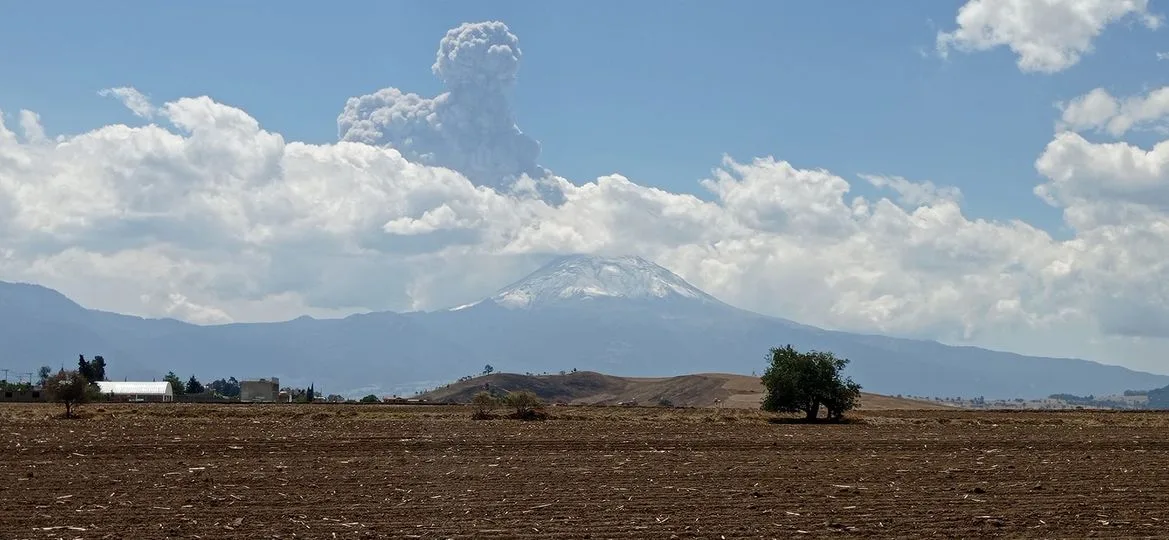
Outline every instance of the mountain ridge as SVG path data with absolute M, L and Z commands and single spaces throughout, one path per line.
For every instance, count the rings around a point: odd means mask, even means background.
M 115 377 L 159 378 L 170 370 L 183 377 L 278 377 L 287 384 L 308 385 L 350 395 L 375 392 L 408 393 L 481 371 L 486 363 L 511 372 L 590 370 L 622 376 L 657 376 L 682 373 L 763 371 L 767 349 L 789 343 L 801 349 L 829 350 L 852 360 L 846 372 L 872 393 L 940 396 L 1043 397 L 1055 393 L 1102 395 L 1169 386 L 1169 377 L 1084 360 L 1036 357 L 929 341 L 827 330 L 736 308 L 705 293 L 665 269 L 641 258 L 559 257 L 480 301 L 456 309 L 402 313 L 383 311 L 326 319 L 300 317 L 288 321 L 200 326 L 170 319 L 141 318 L 87 309 L 55 291 L 36 285 L 0 284 L 0 338 L 11 358 L 24 359 L 30 372 L 40 365 L 71 365 L 79 354 L 104 354 Z M 518 286 L 539 302 L 498 304 L 493 297 Z
M 588 300 L 599 298 L 648 299 L 667 300 L 680 298 L 722 304 L 719 300 L 690 284 L 669 270 L 636 256 L 605 257 L 582 255 L 568 255 L 557 258 L 517 281 L 497 291 L 490 299 L 499 305 L 515 308 L 541 308 L 567 301 Z

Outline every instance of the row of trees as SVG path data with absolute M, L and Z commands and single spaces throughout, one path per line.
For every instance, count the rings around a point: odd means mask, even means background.
M 850 361 L 825 351 L 800 352 L 790 345 L 770 349 L 767 356 L 768 366 L 761 379 L 766 391 L 761 408 L 773 412 L 802 413 L 807 421 L 818 421 L 821 409 L 826 411 L 826 420 L 841 421 L 845 412 L 854 409 L 859 401 L 861 386 L 841 374 Z M 103 356 L 97 354 L 91 361 L 79 354 L 77 371 L 62 370 L 54 375 L 48 366 L 42 366 L 39 371 L 40 384 L 54 400 L 65 404 L 67 416 L 71 416 L 73 406 L 98 396 L 97 382 L 106 380 L 107 363 Z M 537 395 L 527 390 L 500 395 L 482 392 L 473 397 L 476 418 L 493 418 L 495 407 L 502 406 L 514 408 L 513 417 L 524 418 L 541 417 L 544 405 Z M 172 370 L 164 377 L 176 395 L 209 393 L 216 397 L 232 398 L 240 396 L 240 382 L 234 377 L 216 380 L 204 385 L 192 374 L 184 383 Z M 1169 408 L 1169 387 L 1145 391 L 1126 391 L 1125 396 L 1147 395 L 1146 408 Z M 1098 400 L 1092 395 L 1055 394 L 1049 397 L 1075 403 L 1128 406 L 1132 404 Z M 316 397 L 314 385 L 301 389 L 283 388 L 297 402 L 313 402 Z M 491 375 L 496 369 L 487 364 L 480 375 Z M 367 395 L 360 402 L 379 402 L 376 395 Z M 330 400 L 340 400 L 341 396 L 330 395 Z M 978 403 L 985 402 L 980 396 L 972 401 Z M 6 387 L 17 387 L 4 381 Z M 668 399 L 660 403 L 669 406 Z
M 857 405 L 861 387 L 841 373 L 850 360 L 822 351 L 800 352 L 790 345 L 769 349 L 768 366 L 762 378 L 766 391 L 762 405 L 763 410 L 775 412 L 800 412 L 809 420 L 817 420 L 822 408 L 826 410 L 828 421 L 840 421 L 845 413 Z M 65 403 L 66 416 L 72 416 L 73 406 L 98 396 L 97 382 L 105 380 L 107 364 L 103 356 L 95 356 L 91 361 L 79 354 L 77 371 L 60 370 L 56 375 L 50 375 L 47 367 L 40 369 L 44 388 L 54 400 Z M 512 417 L 527 419 L 542 417 L 544 404 L 537 395 L 527 390 L 499 395 L 481 391 L 473 400 L 475 418 L 489 418 L 494 416 L 494 409 L 501 405 L 513 408 Z M 205 385 L 193 375 L 184 383 L 172 370 L 163 379 L 170 384 L 175 395 L 210 393 L 227 398 L 240 396 L 240 383 L 233 377 L 217 380 Z M 295 401 L 312 402 L 316 393 L 313 385 L 305 389 L 295 389 Z M 1160 401 L 1160 391 L 1151 391 L 1149 401 Z M 485 365 L 484 374 L 490 374 L 495 369 Z M 376 401 L 376 396 L 370 395 L 361 401 Z M 292 395 L 294 389 L 286 389 Z
M 216 396 L 230 398 L 240 396 L 240 384 L 234 376 L 227 379 L 218 379 L 206 385 L 202 383 L 192 374 L 185 383 L 172 371 L 166 374 L 162 379 L 171 385 L 172 393 L 177 396 L 188 394 L 201 394 L 209 392 Z
M 208 394 L 218 398 L 238 398 L 241 392 L 240 383 L 235 377 L 223 378 L 204 384 L 193 375 L 188 378 L 185 383 L 172 371 L 167 373 L 163 380 L 171 384 L 172 392 L 177 396 L 185 395 Z M 280 390 L 291 396 L 293 402 L 312 402 L 318 397 L 313 384 L 306 388 L 297 388 L 285 387 Z
M 84 355 L 79 355 L 77 370 L 60 370 L 55 375 L 49 366 L 42 366 L 39 371 L 39 383 L 50 399 L 65 404 L 66 416 L 71 418 L 75 405 L 101 398 L 98 382 L 107 380 L 107 362 L 103 356 L 97 355 L 91 360 L 87 360 Z M 205 385 L 193 375 L 184 383 L 172 370 L 162 379 L 170 384 L 175 396 L 209 393 L 215 397 L 234 398 L 240 396 L 240 382 L 234 377 L 222 378 Z M 314 391 L 312 386 L 306 391 L 302 389 L 299 394 L 307 397 L 307 401 L 312 402 Z
M 41 370 L 42 386 L 49 398 L 64 405 L 66 409 L 66 417 L 72 417 L 75 406 L 102 398 L 98 382 L 106 380 L 105 375 L 106 364 L 103 356 L 95 356 L 93 361 L 87 361 L 83 355 L 79 356 L 78 370 L 61 370 L 56 374 L 51 374 L 51 369 L 45 366 Z M 234 398 L 240 396 L 240 384 L 236 378 L 218 379 L 204 386 L 193 374 L 184 384 L 174 372 L 169 372 L 163 379 L 171 385 L 173 393 L 178 396 L 210 393 L 213 397 Z M 305 389 L 296 389 L 284 388 L 299 402 L 312 402 L 316 396 L 314 384 Z

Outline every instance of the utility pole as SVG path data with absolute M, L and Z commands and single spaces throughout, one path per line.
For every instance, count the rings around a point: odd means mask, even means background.
M 6 382 L 8 381 L 8 374 L 10 370 L 7 368 L 2 368 L 0 371 L 3 371 L 4 373 L 3 381 Z

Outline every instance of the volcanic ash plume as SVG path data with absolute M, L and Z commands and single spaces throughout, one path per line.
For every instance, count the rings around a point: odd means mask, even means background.
M 450 168 L 463 174 L 475 184 L 506 191 L 524 173 L 538 180 L 549 173 L 536 163 L 540 151 L 539 143 L 518 129 L 506 94 L 514 85 L 522 54 L 516 37 L 503 22 L 463 23 L 442 38 L 432 71 L 449 90 L 432 99 L 388 87 L 372 94 L 350 98 L 337 120 L 340 140 L 394 147 L 411 161 Z

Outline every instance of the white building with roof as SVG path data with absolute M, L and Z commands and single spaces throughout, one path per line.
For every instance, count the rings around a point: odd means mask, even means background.
M 152 401 L 170 402 L 174 400 L 173 390 L 170 383 L 165 381 L 155 382 L 121 381 L 99 381 L 97 384 L 101 393 L 110 396 L 113 400 L 135 402 Z

